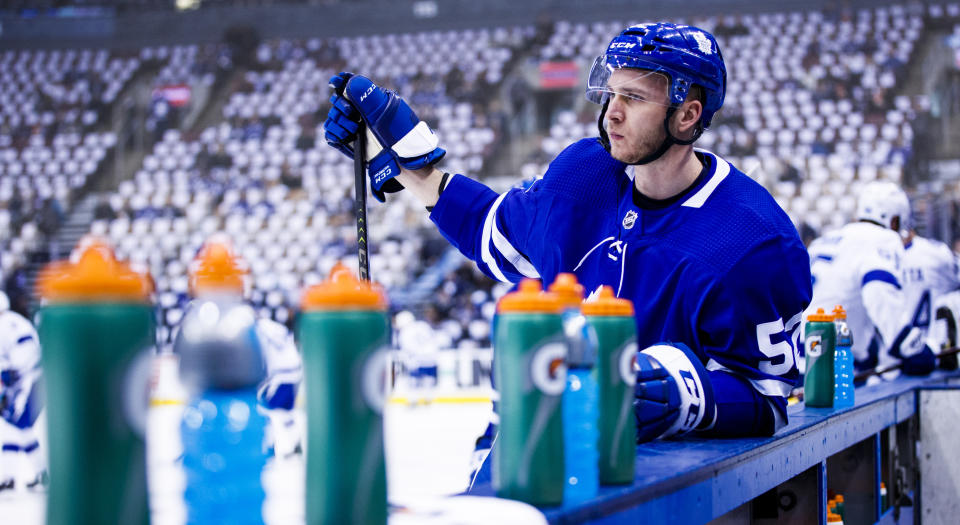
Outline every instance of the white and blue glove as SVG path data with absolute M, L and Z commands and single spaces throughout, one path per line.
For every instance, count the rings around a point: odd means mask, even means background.
M 716 408 L 712 386 L 706 370 L 696 355 L 683 343 L 658 343 L 636 354 L 636 371 L 635 396 L 633 404 L 637 427 L 637 442 L 642 443 L 658 438 L 682 434 L 698 428 L 703 429 L 711 427 L 716 415 Z
M 379 87 L 366 77 L 345 72 L 330 78 L 330 85 L 335 92 L 331 99 L 332 107 L 324 124 L 327 143 L 353 159 L 354 154 L 351 144 L 356 139 L 361 117 L 367 126 L 368 139 L 367 148 L 367 168 L 373 194 L 381 203 L 386 199 L 384 194 L 400 191 L 404 187 L 394 179 L 400 172 L 400 167 L 412 170 L 420 169 L 435 164 L 447 153 L 438 146 L 439 140 L 437 136 L 424 121 L 420 120 L 406 102 L 394 92 Z

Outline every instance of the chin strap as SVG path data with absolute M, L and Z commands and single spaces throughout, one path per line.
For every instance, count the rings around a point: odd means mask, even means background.
M 665 137 L 659 146 L 655 151 L 633 163 L 630 165 L 643 165 L 648 164 L 658 159 L 674 144 L 683 145 L 689 145 L 696 141 L 703 133 L 703 128 L 702 121 L 698 122 L 694 136 L 687 140 L 682 140 L 673 136 L 669 128 L 669 123 L 670 119 L 675 112 L 678 106 L 672 105 L 668 107 L 663 123 L 663 128 L 665 132 Z M 610 144 L 609 137 L 604 125 L 604 120 L 609 104 L 609 98 L 604 103 L 598 118 L 598 126 L 601 143 L 608 153 L 610 152 Z

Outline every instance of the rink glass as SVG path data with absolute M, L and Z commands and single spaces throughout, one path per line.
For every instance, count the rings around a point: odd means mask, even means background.
M 335 268 L 328 280 L 305 291 L 298 328 L 304 367 L 304 389 L 306 396 L 307 429 L 306 466 L 306 524 L 347 523 L 385 524 L 387 520 L 387 498 L 382 415 L 385 402 L 388 365 L 389 326 L 384 295 L 378 287 L 359 281 L 344 268 Z
M 75 264 L 59 263 L 45 269 L 39 287 L 46 304 L 40 309 L 38 332 L 43 350 L 42 361 L 46 379 L 50 483 L 47 507 L 47 523 L 96 524 L 145 524 L 149 522 L 144 433 L 148 402 L 149 360 L 155 340 L 154 311 L 148 300 L 150 287 L 146 279 L 115 260 L 109 248 L 102 244 L 89 247 Z

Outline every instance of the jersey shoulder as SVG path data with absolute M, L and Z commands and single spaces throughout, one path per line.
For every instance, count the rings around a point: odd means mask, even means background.
M 585 138 L 573 143 L 563 150 L 550 164 L 542 180 L 542 189 L 548 191 L 570 197 L 589 205 L 617 205 L 617 189 L 621 178 L 625 178 L 625 164 L 613 158 L 596 138 Z
M 771 258 L 801 256 L 806 261 L 806 251 L 793 224 L 766 189 L 720 157 L 709 153 L 705 153 L 716 166 L 714 175 L 687 202 L 697 198 L 697 194 L 715 183 L 715 188 L 684 225 L 680 234 L 696 253 L 700 253 L 723 273 L 745 257 L 769 252 Z M 719 182 L 713 182 L 717 177 L 723 177 Z

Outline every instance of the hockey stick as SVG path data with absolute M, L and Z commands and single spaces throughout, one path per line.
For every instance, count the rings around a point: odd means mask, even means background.
M 902 368 L 902 362 L 883 367 L 877 367 L 869 370 L 865 370 L 855 374 L 854 381 L 861 381 L 875 375 L 880 375 Z M 936 358 L 940 358 L 958 354 L 960 354 L 960 347 L 956 347 L 954 348 L 946 349 L 935 355 Z
M 364 281 L 370 281 L 369 269 L 368 234 L 366 211 L 367 207 L 367 195 L 365 165 L 366 151 L 366 124 L 361 122 L 358 129 L 354 152 L 355 190 L 355 197 L 358 245 L 359 273 L 360 279 Z

